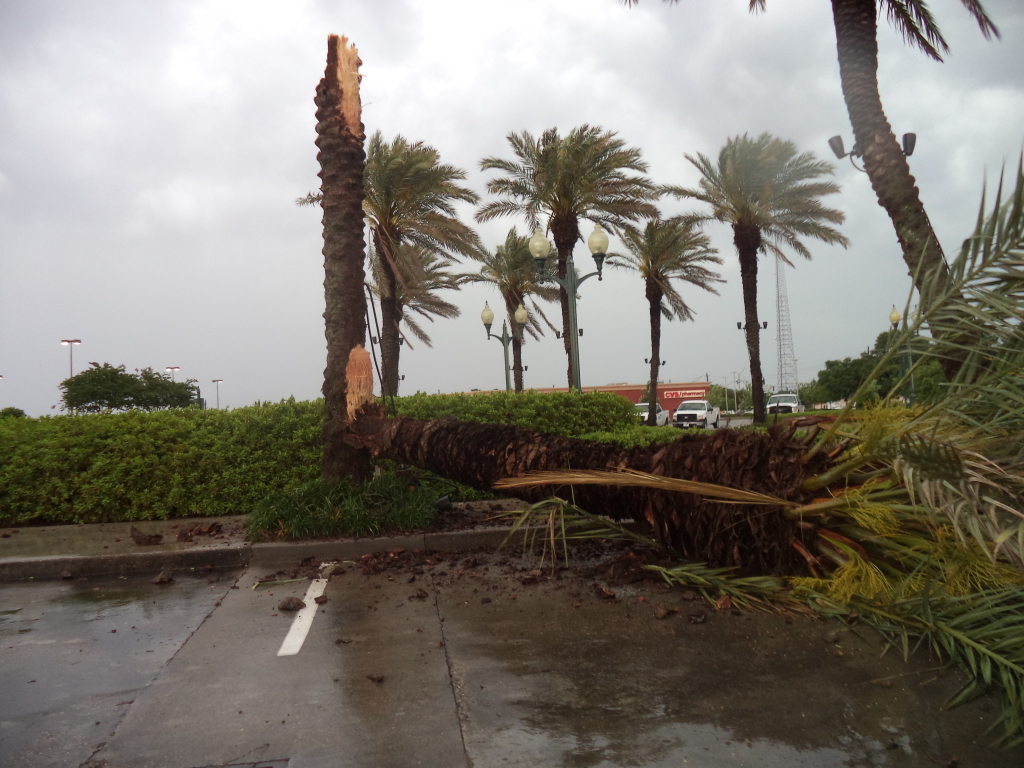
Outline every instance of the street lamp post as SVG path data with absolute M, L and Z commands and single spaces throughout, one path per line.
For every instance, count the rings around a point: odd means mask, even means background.
M 166 367 L 165 371 L 172 373 L 172 382 L 175 382 L 175 376 L 176 372 L 180 370 L 180 367 L 176 366 Z
M 908 405 L 913 406 L 915 402 L 915 390 L 911 365 L 909 342 L 909 338 L 901 355 L 900 374 L 901 379 L 907 378 L 909 372 L 909 379 L 904 385 L 904 391 L 906 394 L 906 400 Z M 889 319 L 892 327 L 891 330 L 895 333 L 899 328 L 901 316 L 894 304 L 892 310 L 889 315 Z M 904 316 L 902 326 L 905 332 L 907 329 L 907 320 Z
M 61 339 L 61 344 L 69 347 L 69 377 L 73 377 L 73 347 L 82 343 L 80 339 Z
M 596 271 L 583 276 L 577 276 L 571 251 L 567 259 L 565 278 L 559 278 L 554 271 L 547 268 L 547 258 L 550 251 L 550 244 L 539 226 L 529 241 L 529 247 L 534 260 L 535 268 L 540 282 L 552 281 L 559 285 L 568 295 L 570 354 L 572 369 L 572 389 L 582 391 L 581 381 L 578 338 L 580 334 L 577 322 L 577 290 L 584 281 L 596 275 L 599 281 L 603 280 L 602 269 L 609 242 L 608 236 L 597 223 L 587 242 L 596 265 Z
M 219 383 L 221 383 L 224 381 L 221 379 L 212 380 L 212 382 L 216 384 L 216 406 L 219 410 Z
M 507 327 L 507 322 L 503 320 L 502 336 L 492 335 L 491 330 L 494 318 L 494 313 L 489 306 L 489 302 L 485 302 L 485 307 L 481 314 L 481 318 L 487 333 L 487 337 L 496 339 L 502 342 L 504 357 L 506 392 L 512 392 L 508 351 L 509 343 L 514 340 L 522 340 L 522 329 L 525 325 L 529 317 L 526 309 L 521 303 L 513 315 L 520 329 L 519 335 L 510 334 Z

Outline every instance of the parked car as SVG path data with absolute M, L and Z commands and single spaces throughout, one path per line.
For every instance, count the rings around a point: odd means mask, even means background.
M 767 404 L 767 412 L 770 414 L 777 414 L 803 412 L 805 409 L 804 405 L 800 402 L 798 394 L 786 393 L 780 393 L 770 397 Z
M 662 408 L 659 402 L 656 402 L 656 411 L 655 416 L 656 422 L 656 426 L 667 426 L 669 422 L 670 416 L 669 412 Z M 643 424 L 647 424 L 648 410 L 648 403 L 644 402 L 635 405 L 634 410 L 637 415 L 639 421 Z
M 720 413 L 719 409 L 711 405 L 709 401 L 703 400 L 688 400 L 681 402 L 674 413 L 673 425 L 680 428 L 696 427 L 701 428 L 718 428 L 720 421 Z

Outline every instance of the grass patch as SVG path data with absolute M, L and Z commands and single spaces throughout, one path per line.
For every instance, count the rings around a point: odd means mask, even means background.
M 432 491 L 411 487 L 409 481 L 392 473 L 383 473 L 364 484 L 345 479 L 329 483 L 313 481 L 292 490 L 273 495 L 256 504 L 249 518 L 247 530 L 250 539 L 254 541 L 281 540 L 346 536 L 367 536 L 393 532 L 418 530 L 430 525 L 436 514 L 436 496 Z

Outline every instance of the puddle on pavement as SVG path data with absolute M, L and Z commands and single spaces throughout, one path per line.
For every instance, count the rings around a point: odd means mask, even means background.
M 481 606 L 479 597 L 449 592 L 442 610 L 464 722 L 467 752 L 477 764 L 511 766 L 543 765 L 582 768 L 613 766 L 932 766 L 934 755 L 958 755 L 961 765 L 1019 768 L 1024 751 L 1001 752 L 988 747 L 984 732 L 997 714 L 981 701 L 947 713 L 942 704 L 961 684 L 955 674 L 935 674 L 933 662 L 923 657 L 907 665 L 893 653 L 880 659 L 881 643 L 867 632 L 861 639 L 843 629 L 839 643 L 823 642 L 823 635 L 836 625 L 799 618 L 788 624 L 780 616 L 715 614 L 698 626 L 679 619 L 654 620 L 651 603 L 584 601 L 578 610 L 551 593 L 520 591 L 517 601 Z M 872 682 L 893 675 L 884 686 Z

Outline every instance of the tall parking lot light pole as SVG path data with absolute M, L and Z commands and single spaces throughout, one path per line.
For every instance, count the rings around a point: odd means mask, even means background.
M 212 382 L 216 384 L 216 406 L 219 410 L 219 383 L 221 383 L 224 381 L 221 379 L 212 380 Z
M 584 281 L 596 275 L 599 281 L 603 280 L 602 270 L 608 247 L 609 239 L 600 224 L 596 224 L 593 232 L 588 239 L 587 243 L 596 264 L 596 271 L 583 276 L 578 276 L 575 269 L 572 254 L 569 254 L 566 265 L 566 278 L 559 278 L 555 272 L 547 268 L 547 258 L 550 251 L 550 243 L 539 226 L 529 241 L 529 247 L 534 260 L 535 268 L 540 282 L 552 281 L 560 286 L 568 295 L 570 348 L 572 371 L 571 388 L 576 391 L 582 391 L 581 381 L 578 338 L 581 332 L 578 328 L 577 317 L 577 290 Z
M 69 347 L 69 377 L 73 377 L 73 347 L 82 343 L 80 339 L 61 339 L 61 344 Z
M 166 367 L 165 371 L 172 373 L 172 382 L 175 382 L 175 376 L 176 372 L 180 370 L 180 367 L 176 366 Z

